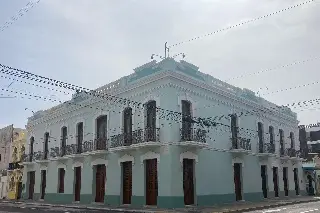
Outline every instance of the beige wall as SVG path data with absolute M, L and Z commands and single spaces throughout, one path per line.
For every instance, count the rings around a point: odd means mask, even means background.
M 0 153 L 1 157 L 0 166 L 0 170 L 7 169 L 8 165 L 10 161 L 11 154 L 10 153 L 12 137 L 13 126 L 11 125 L 0 129 Z

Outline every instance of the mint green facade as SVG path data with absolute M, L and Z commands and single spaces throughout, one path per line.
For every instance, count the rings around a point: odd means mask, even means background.
M 80 203 L 91 204 L 95 199 L 95 168 L 94 164 L 106 164 L 106 185 L 104 203 L 108 205 L 117 206 L 122 205 L 122 171 L 121 162 L 128 160 L 133 162 L 132 175 L 132 206 L 142 206 L 146 205 L 145 180 L 145 167 L 144 160 L 158 158 L 158 188 L 157 207 L 172 208 L 184 207 L 183 174 L 182 160 L 186 158 L 194 160 L 194 190 L 195 206 L 207 206 L 236 201 L 233 167 L 235 163 L 241 163 L 242 198 L 247 201 L 258 201 L 263 199 L 260 171 L 261 165 L 267 165 L 268 182 L 268 198 L 274 197 L 272 173 L 272 167 L 279 167 L 279 185 L 280 197 L 284 195 L 281 168 L 288 167 L 289 196 L 296 196 L 293 175 L 293 168 L 298 168 L 300 193 L 303 196 L 305 183 L 302 177 L 301 160 L 293 158 L 281 158 L 279 154 L 279 142 L 276 143 L 276 151 L 273 155 L 259 156 L 257 135 L 249 131 L 241 131 L 240 135 L 251 139 L 251 151 L 236 153 L 231 151 L 230 129 L 223 126 L 211 127 L 207 130 L 206 143 L 200 143 L 193 141 L 181 142 L 180 134 L 181 124 L 181 118 L 157 112 L 156 125 L 160 130 L 160 141 L 154 144 L 142 143 L 135 147 L 131 146 L 114 148 L 109 147 L 107 152 L 98 154 L 93 152 L 84 154 L 80 156 L 70 156 L 64 159 L 60 158 L 51 158 L 47 161 L 29 162 L 25 163 L 23 182 L 25 186 L 23 190 L 24 198 L 28 199 L 29 181 L 28 172 L 35 171 L 35 190 L 34 199 L 39 201 L 41 192 L 41 170 L 47 170 L 47 182 L 44 200 L 53 203 L 74 203 L 74 167 L 82 166 Z M 253 109 L 257 110 L 272 105 L 270 102 L 256 96 L 251 91 L 234 87 L 199 71 L 195 66 L 183 61 L 177 62 L 169 58 L 158 63 L 152 62 L 135 70 L 134 74 L 122 78 L 113 84 L 99 89 L 113 88 L 109 91 L 134 101 L 145 103 L 150 100 L 155 100 L 159 108 L 181 112 L 181 100 L 188 100 L 192 105 L 192 117 L 219 117 L 226 115 L 218 122 L 230 124 L 228 114 L 246 112 Z M 29 119 L 28 126 L 29 138 L 34 137 L 37 144 L 34 148 L 34 152 L 43 150 L 42 138 L 45 132 L 49 132 L 53 138 L 60 138 L 62 126 L 67 126 L 69 135 L 73 135 L 68 140 L 67 144 L 76 144 L 76 125 L 79 121 L 84 123 L 84 141 L 94 140 L 96 118 L 101 115 L 108 115 L 108 136 L 120 134 L 123 126 L 121 113 L 126 106 L 117 105 L 91 98 L 74 98 L 70 101 L 75 105 L 62 106 L 46 111 L 41 111 Z M 276 130 L 283 129 L 286 135 L 290 132 L 298 133 L 296 115 L 289 110 L 282 113 L 277 112 L 263 115 L 247 115 L 239 118 L 239 127 L 256 131 L 258 122 L 264 122 L 264 131 L 268 132 L 268 125 L 274 126 Z M 133 106 L 133 130 L 145 127 L 144 112 L 139 107 Z M 58 193 L 58 168 L 65 168 L 65 176 L 64 193 Z M 51 140 L 48 148 L 59 146 L 60 140 Z M 80 107 L 76 108 L 79 103 L 83 106 L 89 105 L 93 108 Z M 300 148 L 297 142 L 296 149 Z

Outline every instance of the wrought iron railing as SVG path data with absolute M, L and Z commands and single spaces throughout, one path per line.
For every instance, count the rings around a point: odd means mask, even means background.
M 131 132 L 133 133 L 124 133 L 116 135 L 111 136 L 110 139 L 111 142 L 110 147 L 112 148 L 124 146 L 129 146 L 133 144 L 137 144 L 147 142 L 159 142 L 160 140 L 160 128 L 150 128 L 148 127 L 144 129 L 138 129 L 134 131 Z
M 230 138 L 231 142 L 231 149 L 238 149 L 251 150 L 251 139 L 249 139 L 241 137 L 232 137 Z
M 61 149 L 61 147 L 55 147 L 51 148 L 50 157 L 52 158 L 61 157 L 66 155 L 81 154 L 81 153 L 93 151 L 94 149 L 92 141 L 84 141 L 86 142 L 82 142 L 82 144 L 74 144 L 66 145 L 64 148 L 64 150 Z M 63 153 L 65 154 L 62 154 Z
M 94 142 L 94 150 L 108 150 L 108 142 L 107 138 L 97 138 L 99 139 L 95 139 Z
M 280 147 L 280 151 L 279 149 L 280 155 L 281 157 L 285 157 L 289 156 L 289 149 L 287 148 Z
M 288 148 L 288 156 L 291 157 L 300 157 L 300 151 L 293 148 Z
M 180 140 L 183 141 L 193 141 L 197 142 L 206 143 L 206 135 L 207 131 L 199 128 L 181 128 L 180 131 Z
M 275 144 L 273 143 L 262 143 L 264 144 L 259 144 L 259 151 L 258 149 L 259 153 L 275 153 Z

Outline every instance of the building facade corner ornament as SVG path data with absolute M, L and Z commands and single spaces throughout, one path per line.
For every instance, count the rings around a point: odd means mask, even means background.
M 192 152 L 188 151 L 181 153 L 180 156 L 180 161 L 181 165 L 183 164 L 183 160 L 186 159 L 192 159 L 196 162 L 194 163 L 198 163 L 198 155 Z
M 160 154 L 158 153 L 156 153 L 152 151 L 149 151 L 140 157 L 141 165 L 143 165 L 144 161 L 147 160 L 153 159 L 157 159 L 157 162 L 159 165 L 160 161 Z

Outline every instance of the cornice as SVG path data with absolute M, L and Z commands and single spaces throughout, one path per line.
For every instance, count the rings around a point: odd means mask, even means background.
M 228 106 L 232 107 L 236 107 L 245 111 L 246 109 L 240 107 L 241 104 L 254 109 L 263 111 L 264 110 L 269 110 L 268 114 L 279 118 L 278 124 L 281 120 L 285 120 L 291 123 L 295 123 L 298 121 L 292 117 L 280 112 L 273 110 L 254 102 L 239 96 L 235 93 L 228 90 L 224 90 L 214 85 L 215 84 L 210 85 L 206 83 L 192 78 L 184 74 L 179 72 L 167 71 L 162 71 L 153 75 L 144 77 L 145 78 L 140 79 L 134 84 L 130 85 L 130 84 L 125 87 L 115 90 L 107 95 L 118 96 L 130 92 L 134 90 L 138 90 L 132 95 L 124 98 L 131 99 L 144 95 L 152 92 L 159 89 L 167 86 L 171 86 L 179 88 L 199 96 L 205 97 L 207 99 L 214 100 Z M 93 99 L 88 99 L 81 102 L 82 107 L 74 107 L 70 106 L 66 107 L 62 107 L 58 110 L 49 115 L 46 115 L 34 121 L 29 122 L 27 126 L 30 127 L 50 121 L 60 117 L 93 105 L 103 103 L 108 103 L 108 106 L 104 105 L 104 107 L 110 106 L 108 101 L 104 100 L 96 100 L 99 98 L 91 98 Z M 190 89 L 184 88 L 178 85 L 169 82 L 165 84 L 152 88 L 139 91 L 139 88 L 158 81 L 164 79 L 175 79 L 187 83 L 191 85 L 199 88 L 211 93 L 215 94 L 228 100 L 229 101 L 222 101 L 215 97 L 210 96 Z M 65 120 L 69 119 L 75 116 L 79 116 L 78 114 L 70 116 L 66 116 L 58 121 L 54 122 L 55 123 Z M 264 117 L 269 119 L 271 118 L 264 115 Z M 282 124 L 288 125 L 288 123 L 284 123 Z M 233 105 L 232 103 L 239 103 Z

